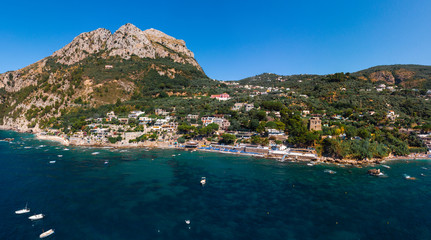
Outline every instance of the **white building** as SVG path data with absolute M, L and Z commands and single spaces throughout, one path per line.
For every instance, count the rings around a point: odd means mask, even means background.
M 391 120 L 394 120 L 400 116 L 398 114 L 394 114 L 396 113 L 392 110 L 390 110 L 387 112 L 387 116 L 386 117 Z
M 145 112 L 139 111 L 131 111 L 128 116 L 128 118 L 133 118 L 137 119 L 140 115 L 145 114 Z
M 204 126 L 208 126 L 209 124 L 214 123 L 218 125 L 219 125 L 220 128 L 225 130 L 230 126 L 230 122 L 228 120 L 224 118 L 212 117 L 202 117 L 201 120 L 202 121 Z

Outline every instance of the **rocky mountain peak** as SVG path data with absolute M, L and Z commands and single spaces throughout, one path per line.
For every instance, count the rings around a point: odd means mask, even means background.
M 84 59 L 88 56 L 99 52 L 103 50 L 108 54 L 103 57 L 112 56 L 119 56 L 124 59 L 128 59 L 133 55 L 143 58 L 170 58 L 175 62 L 191 64 L 202 71 L 202 69 L 194 58 L 194 54 L 187 48 L 184 41 L 176 39 L 160 31 L 154 29 L 150 29 L 143 31 L 131 23 L 127 23 L 112 34 L 109 30 L 101 28 L 90 32 L 80 34 L 70 43 L 61 49 L 55 52 L 52 56 L 57 57 L 57 62 L 68 65 L 76 63 Z
M 90 54 L 96 53 L 100 51 L 104 43 L 111 37 L 111 33 L 108 29 L 100 28 L 90 32 L 86 32 L 79 35 L 73 39 L 74 40 L 61 49 L 56 52 L 51 56 L 58 57 L 57 62 L 69 65 L 80 61 L 87 57 Z
M 124 32 L 122 33 L 132 32 L 143 31 L 141 30 L 137 27 L 134 25 L 130 23 L 127 23 L 125 24 L 119 28 L 116 32 Z

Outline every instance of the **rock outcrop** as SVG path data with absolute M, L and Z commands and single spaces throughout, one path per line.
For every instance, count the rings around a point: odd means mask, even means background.
M 393 84 L 395 83 L 395 79 L 391 72 L 389 71 L 378 71 L 370 74 L 370 76 L 369 76 L 372 81 L 383 81 L 389 84 Z
M 135 55 L 141 58 L 169 58 L 176 62 L 185 64 L 186 63 L 190 64 L 202 71 L 202 69 L 194 58 L 194 54 L 187 48 L 185 42 L 174 38 L 160 31 L 154 29 L 150 29 L 143 31 L 132 24 L 128 23 L 119 28 L 113 35 L 109 30 L 101 28 L 90 32 L 80 34 L 70 43 L 61 49 L 55 52 L 52 56 L 57 57 L 57 62 L 68 65 L 76 63 L 84 59 L 89 55 L 103 51 L 107 53 L 101 57 L 114 56 L 118 56 L 124 59 L 128 59 Z

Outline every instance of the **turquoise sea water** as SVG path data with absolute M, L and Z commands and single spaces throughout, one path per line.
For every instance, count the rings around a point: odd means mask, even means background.
M 37 239 L 42 230 L 55 229 L 55 234 L 49 239 L 279 239 L 431 239 L 431 190 L 431 161 L 391 162 L 390 169 L 382 168 L 388 177 L 371 177 L 366 174 L 367 168 L 338 167 L 331 165 L 308 166 L 302 163 L 282 163 L 272 160 L 222 154 L 173 150 L 152 150 L 134 149 L 124 150 L 71 147 L 65 152 L 65 147 L 53 142 L 35 140 L 28 134 L 0 131 L 0 138 L 15 137 L 14 143 L 0 142 L 0 239 Z M 27 202 L 32 214 L 42 213 L 46 215 L 43 220 L 32 222 L 26 218 L 30 215 L 15 215 L 14 211 L 23 208 Z M 199 183 L 202 176 L 207 177 L 207 184 L 203 188 Z M 402 174 L 408 174 L 418 180 L 406 180 Z M 324 169 L 335 170 L 337 174 L 327 174 Z M 190 225 L 185 224 L 185 220 L 190 220 Z M 53 159 L 56 163 L 50 164 Z

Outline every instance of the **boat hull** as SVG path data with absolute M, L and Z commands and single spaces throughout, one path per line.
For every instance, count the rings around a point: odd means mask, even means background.
M 40 238 L 43 239 L 41 238 L 45 238 L 53 234 L 54 234 L 54 230 L 52 229 L 51 229 L 47 231 L 42 233 L 41 235 L 40 233 Z

